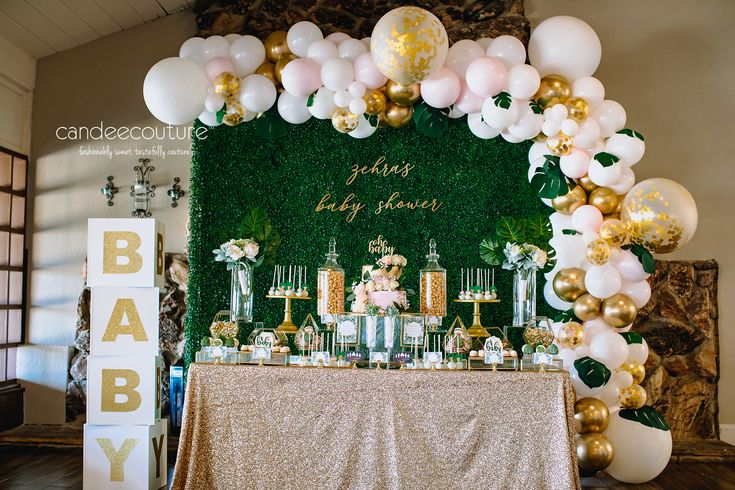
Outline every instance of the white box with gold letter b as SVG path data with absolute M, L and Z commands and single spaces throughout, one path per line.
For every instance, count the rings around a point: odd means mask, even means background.
M 87 284 L 91 287 L 105 286 L 120 287 L 164 287 L 164 225 L 153 219 L 135 219 L 88 219 L 88 271 Z
M 97 490 L 112 489 L 158 489 L 166 486 L 167 474 L 167 427 L 166 420 L 161 420 L 151 425 L 123 426 L 103 426 L 84 424 L 84 460 L 83 483 L 84 488 Z
M 127 356 L 123 357 L 113 356 L 107 357 L 89 356 L 88 360 L 87 393 L 87 423 L 102 425 L 152 425 L 160 419 L 161 403 L 161 374 L 163 366 L 161 358 L 149 356 L 139 357 Z
M 159 351 L 159 288 L 135 288 L 91 287 L 90 330 L 90 347 L 92 356 L 157 356 Z

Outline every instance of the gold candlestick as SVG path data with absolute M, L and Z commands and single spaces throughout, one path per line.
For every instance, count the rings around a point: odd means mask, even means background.
M 293 296 L 277 295 L 267 295 L 268 299 L 285 299 L 284 315 L 284 319 L 280 325 L 276 329 L 277 332 L 281 332 L 289 334 L 296 333 L 298 329 L 292 320 L 292 309 L 291 300 L 311 300 L 312 298 L 308 296 L 299 296 L 291 295 Z
M 491 336 L 487 330 L 481 323 L 481 317 L 480 304 L 485 303 L 499 303 L 500 299 L 454 299 L 453 301 L 457 303 L 473 303 L 473 323 L 467 330 L 470 336 L 477 338 L 485 338 Z

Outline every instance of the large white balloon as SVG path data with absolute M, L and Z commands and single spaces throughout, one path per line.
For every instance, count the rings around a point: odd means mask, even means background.
M 581 235 L 566 235 L 563 234 L 554 236 L 550 239 L 549 243 L 554 249 L 556 253 L 556 267 L 563 268 L 567 268 L 578 267 L 584 258 L 586 250 L 586 246 Z
M 590 205 L 582 205 L 575 210 L 572 215 L 572 225 L 574 229 L 582 233 L 589 231 L 597 231 L 597 230 L 603 222 L 603 218 L 602 214 L 597 207 Z
M 589 344 L 591 357 L 604 364 L 608 369 L 612 370 L 616 369 L 622 365 L 628 355 L 628 349 L 626 341 L 622 336 L 615 332 L 603 332 L 595 336 Z
M 197 37 L 192 37 L 183 42 L 181 46 L 179 52 L 179 57 L 189 59 L 198 63 L 201 58 L 201 48 L 205 38 Z
M 292 26 L 287 33 L 287 44 L 290 52 L 302 58 L 306 58 L 308 54 L 308 49 L 313 42 L 323 39 L 323 35 L 320 29 L 314 23 L 307 21 L 300 21 Z
M 596 78 L 589 76 L 585 76 L 575 80 L 572 85 L 572 93 L 573 97 L 580 97 L 586 100 L 587 103 L 590 110 L 594 110 L 601 104 L 604 99 L 605 91 L 603 84 Z
M 485 50 L 476 42 L 468 39 L 464 39 L 455 43 L 449 48 L 446 63 L 446 67 L 453 71 L 460 79 L 464 80 L 467 68 L 471 62 L 485 54 Z
M 204 110 L 197 118 L 204 124 L 211 127 L 221 126 L 222 122 L 217 120 L 217 116 L 216 113 Z
M 313 116 L 319 119 L 327 119 L 331 118 L 332 114 L 337 107 L 334 101 L 334 92 L 325 87 L 321 87 L 314 96 L 312 104 L 308 109 Z
M 487 98 L 483 103 L 482 110 L 483 119 L 486 124 L 497 129 L 504 129 L 513 124 L 518 118 L 520 114 L 520 105 L 517 101 L 513 100 L 507 108 L 502 107 L 501 105 L 497 104 L 495 100 L 491 98 Z
M 242 77 L 252 74 L 265 61 L 265 51 L 263 43 L 256 37 L 249 35 L 245 35 L 236 39 L 232 44 L 229 51 L 230 58 L 235 68 L 235 74 Z
M 298 97 L 284 91 L 280 96 L 278 100 L 277 106 L 280 116 L 286 121 L 293 124 L 300 124 L 305 122 L 311 117 L 311 113 L 308 111 L 307 104 L 307 97 Z
M 307 50 L 307 58 L 321 66 L 326 60 L 338 57 L 338 49 L 333 43 L 326 39 L 314 41 Z
M 626 362 L 636 361 L 644 364 L 648 358 L 649 353 L 649 349 L 646 341 L 642 338 L 642 343 L 632 343 L 628 344 L 628 348 L 629 354 Z
M 600 41 L 594 30 L 585 22 L 577 18 L 569 16 L 556 16 L 543 21 L 532 32 L 529 42 L 528 53 L 530 62 L 539 72 L 543 76 L 554 74 L 560 75 L 571 81 L 581 77 L 592 75 L 598 67 L 601 57 L 601 46 Z
M 603 166 L 602 163 L 593 157 L 589 162 L 588 171 L 590 180 L 597 185 L 604 187 L 612 185 L 618 181 L 622 174 L 621 166 L 620 162 L 615 162 L 607 166 Z
M 356 39 L 350 38 L 339 43 L 338 47 L 338 51 L 339 57 L 349 59 L 350 61 L 354 61 L 361 55 L 367 52 L 368 50 L 362 42 Z
M 604 299 L 609 297 L 615 294 L 619 291 L 622 284 L 622 280 L 620 274 L 616 268 L 609 264 L 598 266 L 592 266 L 586 271 L 585 278 L 585 286 L 588 292 L 597 298 Z
M 524 99 L 530 99 L 537 91 L 540 85 L 540 77 L 536 69 L 529 65 L 523 64 L 519 64 L 508 69 L 508 91 L 513 98 Z
M 626 121 L 626 113 L 623 107 L 618 102 L 611 100 L 604 100 L 597 109 L 593 112 L 592 117 L 597 121 L 600 128 L 601 136 L 605 138 L 609 137 L 614 133 L 624 128 Z
M 622 165 L 621 170 L 621 174 L 618 180 L 614 183 L 608 186 L 611 189 L 618 195 L 624 195 L 634 186 L 635 182 L 635 173 L 630 167 Z
M 629 250 L 621 250 L 620 254 L 615 262 L 615 266 L 619 272 L 621 277 L 627 281 L 632 282 L 637 282 L 646 280 L 651 275 L 644 271 L 642 264 L 636 256 Z
M 348 59 L 340 58 L 333 58 L 325 61 L 321 67 L 321 78 L 324 86 L 335 92 L 347 89 L 354 79 L 354 72 L 352 64 Z
M 200 52 L 201 58 L 204 63 L 214 58 L 222 57 L 224 58 L 229 57 L 230 43 L 224 37 L 217 35 L 206 38 L 200 47 Z
M 589 117 L 577 125 L 578 126 L 577 133 L 574 138 L 574 146 L 588 150 L 595 148 L 600 140 L 600 129 L 598 123 L 593 118 Z
M 613 328 L 609 325 L 600 317 L 593 318 L 595 319 L 585 321 L 583 325 L 585 335 L 584 339 L 586 344 L 590 344 L 594 338 L 595 338 L 599 335 L 611 332 L 613 332 Z
M 670 431 L 649 427 L 638 422 L 622 418 L 619 412 L 611 415 L 608 427 L 603 434 L 610 442 L 615 449 L 612 463 L 604 470 L 611 476 L 617 480 L 625 483 L 640 484 L 651 480 L 660 474 L 669 462 L 672 450 L 672 437 Z
M 638 308 L 642 308 L 647 304 L 651 297 L 651 288 L 647 280 L 635 282 L 623 282 L 619 292 L 631 298 Z
M 643 140 L 635 136 L 631 136 L 626 134 L 615 133 L 609 137 L 605 144 L 606 152 L 613 154 L 620 158 L 620 163 L 625 166 L 632 166 L 639 162 L 645 153 L 645 144 Z
M 209 83 L 201 67 L 193 61 L 177 57 L 170 57 L 162 60 L 153 65 L 146 75 L 143 86 L 143 93 L 145 102 L 149 110 L 156 118 L 165 123 L 175 125 L 188 124 L 198 117 L 205 109 L 205 100 Z
M 271 108 L 276 101 L 277 93 L 276 89 L 272 81 L 263 75 L 255 74 L 246 77 L 242 82 L 239 100 L 245 109 L 255 113 L 264 112 Z
M 486 51 L 486 55 L 499 59 L 509 69 L 517 65 L 525 63 L 526 57 L 526 51 L 522 42 L 516 37 L 508 35 L 502 35 L 493 39 Z
M 573 363 L 572 364 L 569 369 L 569 373 L 570 377 L 577 399 L 590 396 L 594 396 L 598 394 L 603 389 L 604 385 L 602 386 L 591 388 L 586 385 L 580 378 L 577 370 Z M 584 357 L 583 355 L 578 358 Z M 575 348 L 575 353 L 577 353 Z
M 489 139 L 497 137 L 500 133 L 500 130 L 490 127 L 484 122 L 483 122 L 481 113 L 475 113 L 471 114 L 468 114 L 468 126 L 471 132 L 476 136 L 482 139 Z

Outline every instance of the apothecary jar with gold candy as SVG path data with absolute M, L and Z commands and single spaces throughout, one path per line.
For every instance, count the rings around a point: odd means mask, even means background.
M 420 312 L 429 318 L 429 323 L 435 325 L 441 323 L 441 318 L 447 315 L 447 311 L 446 270 L 438 264 L 439 255 L 436 252 L 436 241 L 432 238 L 429 242 L 429 253 L 426 257 L 427 261 L 426 265 L 420 270 Z
M 322 317 L 322 321 L 333 324 L 335 315 L 344 311 L 344 285 L 345 279 L 344 270 L 337 261 L 338 255 L 336 252 L 336 239 L 332 236 L 329 243 L 329 251 L 326 255 L 327 259 L 323 265 L 318 269 L 318 281 L 317 302 L 318 314 Z

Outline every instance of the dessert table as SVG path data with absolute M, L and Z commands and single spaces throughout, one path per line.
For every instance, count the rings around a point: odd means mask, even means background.
M 192 364 L 189 370 L 182 427 L 172 489 L 239 488 L 333 488 L 384 489 L 443 488 L 564 489 L 579 488 L 573 428 L 573 393 L 567 372 L 531 372 L 375 370 Z

